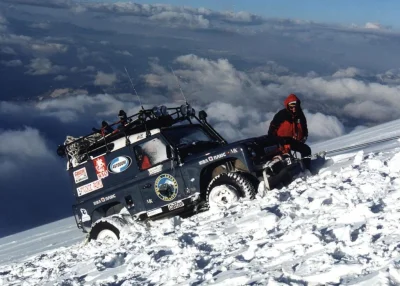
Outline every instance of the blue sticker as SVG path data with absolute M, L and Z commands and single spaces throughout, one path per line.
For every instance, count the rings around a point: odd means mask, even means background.
M 119 173 L 123 172 L 128 169 L 132 162 L 132 160 L 130 157 L 126 156 L 120 156 L 115 158 L 108 164 L 108 168 L 109 172 L 114 173 Z
M 168 174 L 160 174 L 162 175 L 158 176 L 155 182 L 155 191 L 157 195 L 161 200 L 166 201 L 171 201 L 175 199 L 177 195 L 178 191 L 178 184 L 175 178 L 172 176 Z

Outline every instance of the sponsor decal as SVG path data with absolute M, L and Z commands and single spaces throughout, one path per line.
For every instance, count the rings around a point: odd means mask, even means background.
M 94 205 L 97 205 L 113 199 L 116 199 L 116 195 L 114 194 L 104 197 L 102 197 L 98 200 L 93 202 Z
M 163 166 L 161 165 L 148 169 L 149 175 L 153 175 L 158 173 L 162 171 Z
M 92 182 L 91 182 L 87 184 L 77 188 L 77 192 L 78 196 L 81 196 L 89 193 L 99 189 L 104 187 L 103 186 L 102 180 L 97 180 Z
M 199 165 L 202 165 L 213 161 L 216 160 L 226 157 L 226 153 L 225 152 L 223 153 L 212 156 L 208 156 L 207 158 L 200 161 L 199 160 Z
M 153 216 L 157 214 L 162 213 L 162 209 L 160 208 L 156 209 L 155 209 L 147 212 L 148 217 L 149 216 Z
M 108 171 L 112 173 L 119 173 L 123 172 L 128 169 L 132 162 L 132 160 L 130 157 L 126 156 L 121 156 L 114 158 L 108 165 Z
M 94 159 L 93 162 L 96 172 L 98 180 L 108 177 L 108 172 L 105 158 L 104 156 L 100 156 L 100 157 Z
M 151 199 L 147 199 L 146 203 L 147 201 L 147 204 L 152 204 L 153 202 L 153 200 Z
M 230 151 L 230 153 L 234 153 L 232 154 L 238 153 L 238 152 L 237 148 L 232 148 Z
M 81 212 L 81 221 L 83 222 L 90 221 L 91 219 L 86 210 L 86 209 L 81 208 L 80 210 Z
M 82 168 L 77 170 L 73 172 L 74 180 L 75 180 L 75 184 L 77 184 L 88 179 L 88 177 L 87 172 L 85 167 Z
M 184 203 L 181 201 L 178 201 L 168 204 L 168 208 L 170 211 L 180 208 L 184 206 Z
M 162 174 L 157 177 L 157 178 L 155 182 L 155 191 L 157 195 L 161 200 L 166 201 L 171 201 L 175 199 L 177 195 L 178 191 L 178 184 L 175 178 L 172 176 L 168 174 Z
M 145 138 L 145 134 L 143 133 L 140 134 L 136 136 L 138 137 L 136 138 L 137 140 L 144 139 Z

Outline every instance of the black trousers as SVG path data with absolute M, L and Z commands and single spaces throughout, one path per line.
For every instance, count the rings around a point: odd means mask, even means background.
M 294 139 L 290 137 L 282 137 L 283 144 L 289 144 L 291 148 L 291 150 L 298 152 L 301 154 L 301 158 L 303 158 L 304 167 L 310 170 L 311 162 L 311 158 L 304 158 L 305 157 L 310 157 L 311 155 L 311 148 L 306 144 Z

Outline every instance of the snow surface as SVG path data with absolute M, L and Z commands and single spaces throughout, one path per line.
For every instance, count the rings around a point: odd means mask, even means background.
M 70 218 L 8 237 L 0 239 L 0 285 L 230 285 L 400 285 L 400 142 L 395 140 L 355 152 L 343 153 L 330 158 L 317 175 L 303 174 L 286 188 L 266 192 L 265 196 L 252 201 L 239 201 L 227 210 L 205 212 L 187 219 L 175 218 L 129 227 L 117 243 L 84 242 L 84 235 L 76 229 L 74 219 Z M 314 149 L 327 150 L 334 149 L 400 134 L 400 120 L 373 130 L 368 129 L 320 144 Z

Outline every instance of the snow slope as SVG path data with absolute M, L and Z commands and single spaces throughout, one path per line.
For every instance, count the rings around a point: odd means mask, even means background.
M 73 218 L 68 219 L 5 238 L 0 240 L 0 285 L 234 285 L 400 285 L 400 231 L 398 225 L 400 214 L 400 144 L 397 140 L 371 146 L 367 149 L 348 152 L 331 157 L 317 175 L 304 174 L 286 188 L 271 191 L 253 201 L 243 201 L 224 211 L 202 213 L 187 219 L 175 218 L 129 228 L 118 243 L 101 243 L 93 241 L 85 245 L 83 235 L 75 227 Z M 400 120 L 312 146 L 314 151 L 329 150 L 400 134 Z

